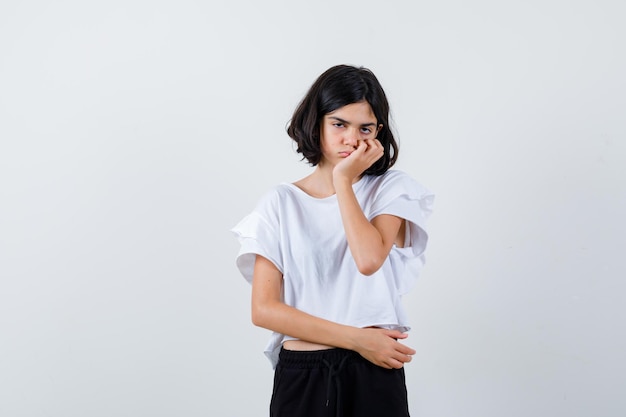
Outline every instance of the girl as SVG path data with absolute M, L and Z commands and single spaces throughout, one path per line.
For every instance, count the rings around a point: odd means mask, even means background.
M 274 385 L 270 408 L 271 417 L 342 416 L 409 416 L 403 364 L 410 362 L 415 351 L 403 343 L 409 328 L 400 300 L 413 284 L 421 267 L 427 240 L 424 223 L 431 210 L 433 195 L 403 172 L 390 169 L 397 159 L 399 149 L 389 126 L 389 106 L 384 91 L 373 73 L 366 68 L 340 65 L 329 69 L 317 79 L 295 111 L 287 129 L 288 134 L 297 143 L 297 151 L 315 168 L 310 175 L 294 183 L 283 183 L 265 195 L 254 210 L 233 229 L 241 244 L 237 265 L 244 277 L 252 283 L 252 320 L 254 324 L 274 331 L 265 352 L 275 368 Z

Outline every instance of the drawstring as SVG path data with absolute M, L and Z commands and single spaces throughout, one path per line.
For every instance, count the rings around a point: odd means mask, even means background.
M 340 379 L 336 377 L 339 375 L 343 368 L 348 357 L 346 354 L 341 360 L 338 365 L 332 364 L 324 358 L 322 361 L 329 369 L 328 377 L 327 382 L 327 392 L 326 407 L 329 407 L 330 395 L 331 387 L 333 378 L 335 379 L 335 383 L 337 396 L 337 414 L 339 415 L 340 410 L 341 388 Z

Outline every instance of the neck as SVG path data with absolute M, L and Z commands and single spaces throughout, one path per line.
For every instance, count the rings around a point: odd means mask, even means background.
M 329 195 L 335 194 L 335 190 L 333 182 L 333 166 L 319 164 L 310 176 L 310 183 L 320 194 L 324 194 Z
M 333 170 L 334 166 L 329 165 L 319 164 L 311 174 L 304 178 L 294 183 L 297 186 L 310 195 L 317 198 L 324 198 L 335 194 L 336 192 L 333 180 Z M 357 177 L 353 182 L 354 183 L 358 181 L 361 177 Z
M 332 167 L 326 167 L 320 163 L 310 175 L 294 183 L 297 186 L 310 195 L 317 198 L 325 198 L 335 194 L 335 190 L 332 175 Z

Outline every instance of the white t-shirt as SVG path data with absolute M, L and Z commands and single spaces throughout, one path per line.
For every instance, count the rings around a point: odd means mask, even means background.
M 393 246 L 389 256 L 379 270 L 368 277 L 360 273 L 350 252 L 346 238 L 336 197 L 314 198 L 293 184 L 285 183 L 278 185 L 263 197 L 252 212 L 241 220 L 232 230 L 238 237 L 241 246 L 237 259 L 237 265 L 243 276 L 251 283 L 256 254 L 261 255 L 271 261 L 283 275 L 283 298 L 285 303 L 309 314 L 342 324 L 358 327 L 376 326 L 404 332 L 410 330 L 401 303 L 401 296 L 411 289 L 424 262 L 424 252 L 427 242 L 425 220 L 430 215 L 434 195 L 402 171 L 390 170 L 380 176 L 365 175 L 352 187 L 367 219 L 371 220 L 382 213 L 394 215 L 407 220 L 405 244 L 403 248 Z M 294 338 L 274 332 L 265 351 L 273 366 L 277 363 L 279 351 L 283 341 Z

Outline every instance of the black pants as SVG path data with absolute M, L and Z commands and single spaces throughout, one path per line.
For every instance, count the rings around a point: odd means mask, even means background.
M 404 369 L 387 369 L 377 366 L 363 358 L 357 353 L 349 350 L 339 349 L 312 351 L 291 351 L 283 349 L 280 354 L 274 378 L 274 385 L 270 409 L 270 417 L 409 417 Z

